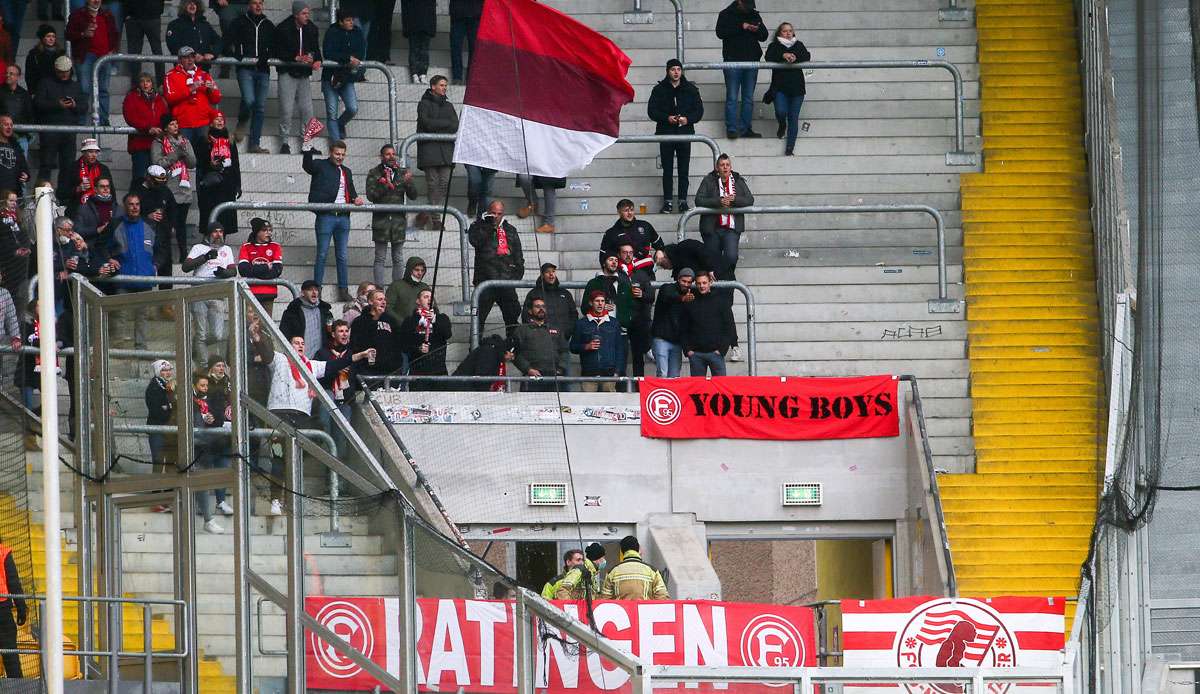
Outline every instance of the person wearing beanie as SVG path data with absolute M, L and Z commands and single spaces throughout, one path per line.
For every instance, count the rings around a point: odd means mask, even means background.
M 270 152 L 261 146 L 260 142 L 265 121 L 265 110 L 269 89 L 270 73 L 267 61 L 273 55 L 276 35 L 276 26 L 264 14 L 264 0 L 250 0 L 245 12 L 234 20 L 225 35 L 224 54 L 239 60 L 253 59 L 258 62 L 253 66 L 237 65 L 236 74 L 241 98 L 235 137 L 240 140 L 249 132 L 247 151 L 252 154 L 265 154 Z M 234 7 L 232 1 L 227 7 Z
M 323 59 L 317 26 L 311 21 L 311 11 L 305 0 L 294 0 L 291 5 L 292 15 L 279 22 L 275 34 L 275 55 L 285 57 L 291 62 L 277 67 L 279 90 L 279 132 L 282 142 L 280 154 L 292 154 L 289 139 L 292 133 L 292 118 L 298 106 L 302 147 L 306 141 L 303 137 L 313 116 L 313 108 L 310 78 L 314 70 L 319 70 Z
M 692 289 L 696 273 L 689 267 L 679 268 L 675 275 L 675 282 L 660 288 L 655 302 L 651 332 L 652 342 L 651 346 L 655 361 L 657 378 L 677 378 L 681 375 L 683 344 L 686 331 L 686 322 L 685 309 L 695 298 Z
M 326 60 L 338 63 L 338 67 L 325 67 L 322 71 L 321 87 L 326 109 L 326 130 L 331 141 L 346 140 L 346 127 L 359 111 L 355 84 L 363 79 L 365 71 L 360 65 L 366 54 L 366 37 L 363 29 L 356 25 L 356 15 L 347 8 L 339 8 L 337 15 L 337 20 L 326 32 L 323 44 L 323 54 Z M 339 98 L 344 105 L 342 114 L 337 114 Z
M 755 8 L 755 0 L 735 0 L 719 13 L 716 25 L 716 36 L 722 40 L 722 60 L 726 62 L 758 62 L 762 56 L 761 42 L 768 38 L 768 31 L 761 16 Z M 723 71 L 726 88 L 725 113 L 725 126 L 727 137 L 734 139 L 739 137 L 760 138 L 760 134 L 752 130 L 753 96 L 758 74 L 758 68 L 743 69 L 727 69 Z
M 152 363 L 152 377 L 146 386 L 144 397 L 147 413 L 146 424 L 153 426 L 167 425 L 171 422 L 174 409 L 175 378 L 173 366 L 168 360 L 157 360 Z M 162 473 L 168 461 L 174 459 L 172 452 L 166 445 L 166 435 L 161 433 L 152 433 L 148 435 L 151 458 L 156 473 Z
M 648 100 L 647 109 L 648 117 L 656 123 L 655 134 L 682 135 L 695 133 L 695 124 L 702 119 L 704 112 L 703 102 L 697 86 L 684 77 L 681 62 L 675 58 L 667 61 L 665 77 L 655 85 Z M 659 144 L 662 166 L 663 214 L 670 213 L 676 210 L 681 213 L 687 211 L 688 180 L 691 152 L 691 142 L 665 142 Z M 671 195 L 677 190 L 678 206 L 674 208 Z M 673 174 L 677 170 L 678 185 L 674 187 Z
M 239 152 L 236 140 L 229 135 L 224 114 L 218 111 L 213 116 L 207 135 L 196 152 L 197 166 L 197 196 L 200 215 L 199 222 L 201 229 L 209 224 L 212 210 L 221 202 L 231 202 L 241 197 L 242 189 Z M 220 214 L 219 220 L 229 235 L 238 233 L 237 216 L 235 210 L 228 210 Z
M 238 275 L 233 251 L 225 242 L 225 229 L 218 223 L 209 227 L 204 236 L 204 241 L 193 246 L 181 266 L 182 272 L 191 272 L 195 278 L 210 279 L 226 279 Z M 228 317 L 226 302 L 222 300 L 193 301 L 190 305 L 194 321 L 194 347 L 197 360 L 205 359 L 210 345 L 219 345 L 226 340 Z
M 65 51 L 59 46 L 57 30 L 51 25 L 43 24 L 38 27 L 36 34 L 38 42 L 27 54 L 25 60 L 25 74 L 26 86 L 30 93 L 36 95 L 38 91 L 38 86 L 43 79 L 53 79 L 55 75 L 54 63 L 57 58 L 65 55 Z
M 554 599 L 563 600 L 579 600 L 598 599 L 600 595 L 601 584 L 600 575 L 606 564 L 605 556 L 606 552 L 602 545 L 593 542 L 585 548 L 583 561 L 569 570 L 557 584 Z
M 78 126 L 87 112 L 89 101 L 72 75 L 73 63 L 66 55 L 59 55 L 53 60 L 53 75 L 40 81 L 34 95 L 34 104 L 40 121 L 45 124 Z M 56 133 L 44 132 L 39 135 L 40 143 L 38 179 L 49 180 L 52 164 L 57 163 L 60 179 L 65 171 L 69 170 L 76 155 L 76 136 L 72 133 Z
M 626 340 L 619 323 L 609 310 L 608 298 L 603 290 L 594 290 L 587 294 L 587 312 L 578 320 L 570 342 L 570 351 L 580 356 L 581 375 L 585 377 L 615 377 L 624 367 L 626 359 Z M 591 381 L 580 384 L 583 392 L 617 392 L 617 383 L 612 381 L 600 382 Z
M 795 143 L 798 135 L 798 117 L 805 97 L 806 89 L 804 73 L 803 69 L 774 69 L 772 73 L 771 83 L 764 101 L 773 103 L 778 124 L 777 137 L 781 139 L 786 135 L 785 155 L 793 156 Z M 773 38 L 766 51 L 766 61 L 791 65 L 811 61 L 811 55 L 803 43 L 797 38 L 792 24 L 783 21 L 777 28 Z
M 65 28 L 65 36 L 71 47 L 72 58 L 78 68 L 78 78 L 83 92 L 90 95 L 92 91 L 93 67 L 98 59 L 106 55 L 119 52 L 120 23 L 109 9 L 101 6 L 101 0 L 87 0 L 83 6 L 71 12 Z M 111 72 L 103 69 L 98 75 L 99 123 L 105 126 L 109 125 L 109 84 Z
M 273 229 L 271 223 L 266 219 L 255 217 L 250 220 L 251 229 L 249 239 L 241 247 L 239 253 L 238 270 L 241 277 L 257 279 L 277 279 L 282 275 L 283 257 L 281 245 L 275 242 L 272 237 Z M 272 315 L 273 304 L 278 292 L 277 286 L 255 284 L 250 287 L 251 291 L 265 310 L 268 317 Z
M 183 135 L 177 116 L 167 113 L 160 120 L 160 133 L 151 146 L 151 159 L 154 165 L 163 168 L 167 173 L 167 187 L 174 199 L 174 216 L 170 222 L 174 231 L 180 259 L 184 258 L 190 246 L 188 239 L 187 217 L 195 188 L 195 173 L 196 159 L 191 142 Z

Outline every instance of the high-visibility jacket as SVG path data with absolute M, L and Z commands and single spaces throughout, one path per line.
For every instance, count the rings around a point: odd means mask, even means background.
M 548 600 L 554 599 L 559 586 L 564 577 L 567 575 L 567 572 L 563 572 L 550 579 L 543 587 L 541 591 L 541 596 Z
M 591 560 L 585 559 L 583 565 L 574 567 L 564 575 L 558 583 L 554 599 L 563 600 L 583 600 L 587 598 L 587 585 L 591 583 L 591 594 L 593 598 L 599 598 L 600 591 L 599 571 Z
M 8 559 L 12 552 L 12 549 L 6 545 L 0 544 L 0 594 L 11 594 L 8 583 L 8 578 L 6 565 Z M 0 602 L 6 602 L 9 598 L 1 598 Z
M 610 569 L 604 581 L 600 596 L 605 599 L 630 600 L 669 600 L 669 594 L 660 573 L 642 560 L 638 552 L 631 550 L 623 553 L 621 561 Z

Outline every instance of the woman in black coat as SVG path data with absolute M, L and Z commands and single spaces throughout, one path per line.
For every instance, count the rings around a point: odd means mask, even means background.
M 233 201 L 241 197 L 240 160 L 236 140 L 230 137 L 223 113 L 217 112 L 212 121 L 207 135 L 196 154 L 197 164 L 199 227 L 202 232 L 208 228 L 210 213 L 219 203 Z M 219 220 L 228 236 L 237 233 L 237 216 L 235 211 L 227 210 L 220 215 Z
M 410 362 L 410 375 L 447 375 L 446 358 L 446 348 L 451 335 L 451 321 L 445 314 L 438 312 L 432 300 L 432 290 L 424 289 L 418 293 L 416 306 L 413 312 L 404 320 L 399 329 L 400 343 Z M 410 390 L 451 390 L 446 383 L 418 380 L 410 382 Z
M 778 123 L 777 137 L 783 138 L 786 132 L 785 155 L 793 155 L 798 132 L 798 118 L 805 97 L 806 89 L 803 69 L 799 68 L 773 70 L 771 83 L 767 93 L 768 98 L 772 98 Z M 766 61 L 790 64 L 807 62 L 811 60 L 811 55 L 804 45 L 795 35 L 794 29 L 790 23 L 784 22 L 779 25 L 766 51 Z

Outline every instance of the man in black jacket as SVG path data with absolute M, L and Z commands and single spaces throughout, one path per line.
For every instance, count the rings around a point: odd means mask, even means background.
M 465 84 L 464 62 L 462 56 L 464 40 L 467 48 L 468 56 L 467 66 L 475 50 L 475 41 L 482 13 L 483 0 L 449 0 L 450 28 L 451 74 L 453 84 Z
M 696 239 L 687 239 L 674 244 L 669 244 L 655 252 L 656 265 L 672 272 L 673 278 L 678 278 L 680 271 L 684 268 L 691 268 L 697 276 L 701 274 L 715 275 L 725 272 L 725 265 L 721 256 L 707 247 L 704 243 Z
M 712 289 L 712 280 L 706 275 L 698 275 L 695 282 L 695 298 L 684 307 L 685 323 L 683 350 L 689 360 L 690 376 L 706 376 L 710 371 L 712 376 L 726 376 L 726 367 L 724 355 L 730 347 L 734 327 L 732 313 L 721 298 Z
M 520 280 L 524 273 L 524 262 L 520 238 L 516 228 L 504 218 L 504 203 L 495 199 L 489 206 L 488 211 L 468 229 L 469 242 L 475 250 L 473 285 L 477 287 L 483 282 L 489 280 Z M 503 316 L 507 337 L 511 337 L 520 319 L 521 310 L 514 288 L 492 288 L 484 291 L 479 299 L 477 320 L 481 334 L 492 307 L 498 303 Z
M 201 64 L 202 69 L 208 70 L 211 62 L 219 53 L 221 38 L 205 18 L 203 0 L 181 0 L 178 16 L 167 25 L 166 36 L 167 47 L 172 55 L 177 55 L 182 47 L 188 46 L 194 49 L 197 62 Z
M 644 376 L 645 356 L 651 347 L 651 313 L 655 300 L 654 279 L 654 264 L 651 258 L 635 258 L 633 247 L 630 243 L 622 243 L 618 249 L 621 272 L 629 278 L 632 303 L 631 308 L 631 315 L 628 326 L 629 351 L 632 367 L 631 375 L 635 377 Z
M 248 11 L 234 19 L 226 35 L 222 53 L 238 59 L 254 59 L 258 61 L 254 66 L 239 65 L 235 70 L 241 98 L 234 138 L 240 140 L 249 131 L 247 151 L 252 154 L 264 154 L 269 152 L 260 145 L 265 116 L 265 107 L 269 89 L 270 75 L 267 60 L 272 57 L 275 43 L 275 25 L 264 15 L 264 0 L 250 0 Z
M 311 177 L 308 201 L 312 203 L 333 203 L 362 205 L 364 200 L 355 189 L 352 171 L 343 164 L 347 147 L 345 142 L 337 141 L 332 144 L 329 159 L 317 161 L 313 159 L 313 150 L 305 150 L 303 160 L 303 168 Z M 350 212 L 316 212 L 316 249 L 313 278 L 319 285 L 323 279 L 330 241 L 334 239 L 338 284 L 338 301 L 346 302 L 354 300 L 349 291 L 348 260 L 348 245 L 350 229 Z
M 37 122 L 31 93 L 19 84 L 22 76 L 21 68 L 14 63 L 8 66 L 5 73 L 4 84 L 0 86 L 0 112 L 11 116 L 14 124 L 31 124 Z M 31 136 L 27 134 L 17 134 L 15 139 L 27 157 Z
M 755 0 L 735 0 L 719 13 L 716 26 L 716 36 L 722 40 L 722 60 L 726 62 L 758 62 L 762 56 L 761 42 L 768 39 L 768 31 L 761 16 L 755 8 Z M 723 70 L 726 87 L 725 116 L 726 132 L 730 140 L 739 137 L 758 138 L 762 136 L 752 130 L 753 95 L 758 73 L 757 68 Z
M 16 650 L 17 646 L 17 627 L 25 624 L 27 617 L 27 606 L 24 598 L 2 598 L 0 602 L 0 648 Z M 0 576 L 4 579 L 0 589 L 10 595 L 20 595 L 25 593 L 13 554 L 13 549 L 0 542 L 0 562 L 3 566 Z M 19 679 L 23 677 L 20 655 L 15 653 L 5 653 L 2 658 L 6 677 Z M 16 615 L 15 622 L 13 612 L 15 607 Z
M 622 199 L 617 203 L 618 219 L 605 233 L 600 246 L 598 259 L 602 264 L 605 258 L 618 255 L 620 245 L 627 243 L 633 247 L 635 258 L 652 257 L 654 253 L 664 247 L 664 243 L 652 224 L 635 216 L 634 203 L 628 199 Z
M 310 78 L 314 70 L 320 70 L 322 57 L 318 30 L 311 20 L 311 12 L 305 0 L 294 0 L 291 5 L 293 15 L 281 21 L 276 28 L 274 46 L 276 57 L 298 63 L 277 67 L 279 87 L 279 130 L 282 143 L 280 154 L 292 154 L 288 140 L 291 133 L 291 122 L 296 106 L 300 108 L 301 135 L 313 116 L 313 109 Z
M 401 344 L 400 323 L 387 313 L 387 302 L 384 290 L 375 289 L 367 294 L 368 307 L 350 326 L 350 344 L 352 353 L 372 348 L 376 349 L 376 357 L 366 365 L 359 364 L 360 372 L 367 374 L 384 375 L 392 373 L 399 368 L 406 373 L 407 367 Z
M 529 322 L 530 310 L 534 301 L 540 299 L 545 302 L 546 314 L 546 321 L 552 330 L 562 334 L 565 340 L 569 340 L 579 315 L 575 300 L 570 291 L 562 287 L 557 277 L 557 266 L 550 262 L 542 263 L 539 279 L 525 297 L 523 305 L 523 322 Z
M 30 175 L 29 168 L 25 155 L 13 132 L 13 118 L 7 114 L 2 114 L 0 118 L 0 190 L 9 190 L 20 196 Z
M 690 268 L 685 268 L 679 270 L 674 284 L 664 286 L 660 289 L 655 303 L 652 330 L 652 348 L 656 365 L 656 376 L 660 378 L 676 378 L 680 376 L 682 361 L 682 353 L 686 327 L 685 310 L 695 297 L 692 291 L 692 286 L 696 273 Z
M 297 336 L 305 338 L 305 356 L 311 358 L 325 342 L 328 328 L 334 323 L 331 305 L 320 299 L 321 286 L 313 280 L 306 280 L 301 287 L 301 295 L 288 304 L 284 311 L 279 324 L 280 330 L 287 340 Z
M 69 57 L 61 55 L 54 60 L 54 77 L 41 80 L 35 93 L 35 105 L 41 122 L 46 124 L 79 126 L 88 108 L 88 101 L 72 74 L 73 64 Z M 50 179 L 51 162 L 56 162 L 61 176 L 63 171 L 70 169 L 75 157 L 76 142 L 74 133 L 58 133 L 42 132 L 40 136 L 40 144 L 38 179 Z M 60 188 L 60 199 L 64 193 Z
M 649 118 L 656 123 L 655 134 L 678 135 L 690 135 L 695 133 L 694 124 L 702 119 L 704 110 L 702 98 L 696 85 L 683 77 L 682 63 L 677 59 L 670 59 L 666 65 L 666 77 L 654 87 L 649 98 L 647 108 Z M 691 142 L 664 142 L 659 144 L 662 167 L 663 204 L 662 213 L 672 213 L 672 174 L 674 166 L 678 166 L 678 212 L 688 211 L 687 198 Z

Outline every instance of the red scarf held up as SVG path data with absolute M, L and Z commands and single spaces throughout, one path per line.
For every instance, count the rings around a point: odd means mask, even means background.
M 506 231 L 503 225 L 503 220 L 496 228 L 497 238 L 497 256 L 506 256 L 510 254 L 509 244 Z
M 32 326 L 32 331 L 28 339 L 31 346 L 40 346 L 40 324 L 39 320 L 35 319 Z M 41 358 L 39 353 L 34 359 L 34 373 L 41 373 Z M 56 355 L 55 362 L 55 372 L 57 375 L 61 371 L 58 360 Z
M 188 185 L 180 187 L 190 187 L 190 177 L 188 168 L 182 160 L 176 160 L 171 167 L 171 176 L 178 176 L 182 185 L 186 181 Z M 175 146 L 170 141 L 168 136 L 162 137 L 162 148 L 164 156 L 173 153 Z
M 211 140 L 212 144 L 211 149 L 210 160 L 214 165 L 219 164 L 223 167 L 226 160 L 231 158 L 231 147 L 229 138 L 225 137 L 213 137 Z
M 291 361 L 291 360 L 287 360 L 297 389 L 306 388 L 307 384 L 304 380 L 297 366 Z M 300 359 L 307 370 L 311 373 L 312 371 L 311 361 L 302 354 L 301 353 Z
M 350 371 L 350 366 L 340 370 L 335 376 L 332 383 L 332 389 L 335 395 L 335 399 L 341 399 L 341 394 L 349 387 L 350 381 L 349 377 Z M 334 359 L 341 359 L 348 351 L 348 347 L 339 350 L 331 346 L 330 352 Z
M 623 263 L 620 266 L 621 270 L 630 278 L 635 270 L 653 267 L 655 261 L 650 257 L 644 257 L 646 258 L 636 259 L 631 263 L 627 264 Z
M 193 401 L 198 407 L 202 419 L 210 414 L 209 404 L 206 399 L 193 395 Z
M 722 197 L 736 195 L 734 180 L 732 174 L 726 180 L 718 176 L 719 195 Z M 721 214 L 719 217 L 719 226 L 725 228 L 735 228 L 735 220 L 733 214 Z
M 101 169 L 99 163 L 93 165 L 89 167 L 85 160 L 81 158 L 79 175 L 80 177 L 80 203 L 83 204 L 95 193 L 96 184 L 101 175 Z M 84 181 L 88 183 L 84 187 Z
M 424 333 L 424 342 L 430 342 L 432 332 L 436 319 L 436 315 L 432 309 L 433 308 L 425 309 L 419 307 L 415 308 L 419 316 L 418 323 L 418 330 Z

